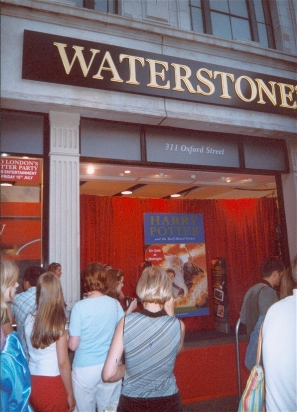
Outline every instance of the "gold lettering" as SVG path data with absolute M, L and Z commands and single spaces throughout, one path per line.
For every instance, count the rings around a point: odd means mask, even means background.
M 98 79 L 103 79 L 103 76 L 101 75 L 101 71 L 104 70 L 110 71 L 111 72 L 113 77 L 109 80 L 116 82 L 124 82 L 120 77 L 113 61 L 111 56 L 109 52 L 107 51 L 105 54 L 97 74 L 93 76 L 93 78 Z M 107 62 L 108 66 L 104 67 L 105 62 Z
M 212 71 L 205 68 L 201 68 L 196 72 L 196 76 L 198 80 L 199 81 L 203 84 L 209 88 L 209 91 L 203 91 L 199 85 L 197 85 L 197 93 L 200 94 L 207 96 L 211 95 L 215 92 L 215 88 L 212 82 L 202 76 L 201 72 L 206 72 L 211 79 L 213 77 L 212 72 Z
M 181 87 L 181 82 L 182 80 L 190 93 L 196 93 L 196 92 L 188 78 L 191 76 L 191 70 L 188 66 L 172 63 L 171 66 L 173 66 L 175 71 L 175 86 L 172 90 L 183 92 L 185 89 Z M 185 74 L 183 77 L 181 74 L 181 69 L 185 70 Z
M 86 77 L 93 62 L 94 58 L 97 53 L 100 53 L 100 50 L 92 49 L 89 50 L 92 52 L 92 57 L 90 61 L 88 66 L 87 66 L 83 55 L 82 52 L 84 49 L 84 47 L 78 46 L 72 46 L 72 47 L 75 51 L 75 53 L 73 57 L 72 61 L 70 64 L 65 50 L 67 46 L 67 44 L 60 43 L 54 42 L 53 44 L 58 48 L 63 65 L 65 70 L 67 74 L 69 74 L 71 70 L 76 59 L 77 58 L 80 64 L 84 77 Z
M 144 62 L 144 58 L 124 54 L 120 54 L 119 58 L 120 64 L 124 59 L 128 59 L 129 63 L 130 80 L 126 81 L 127 84 L 139 85 L 141 83 L 137 81 L 136 76 L 136 61 L 140 62 L 143 68 L 145 64 Z
M 169 79 L 165 85 L 158 85 L 156 77 L 159 76 L 163 82 L 164 80 L 165 82 L 165 77 L 164 68 L 167 72 L 168 70 L 168 63 L 166 62 L 149 59 L 145 60 L 149 63 L 150 71 L 150 83 L 147 84 L 148 87 L 164 89 L 170 89 L 170 83 Z M 156 64 L 163 66 L 162 70 L 159 72 L 156 71 Z
M 259 99 L 257 102 L 257 103 L 262 104 L 266 104 L 266 103 L 263 98 L 263 91 L 270 100 L 275 107 L 277 103 L 277 101 L 275 91 L 275 86 L 276 82 L 271 81 L 267 82 L 271 85 L 271 91 L 269 90 L 267 86 L 262 79 L 257 79 L 256 77 L 255 81 L 257 82 L 258 86 Z
M 246 102 L 250 102 L 254 100 L 256 98 L 257 94 L 257 89 L 255 84 L 251 78 L 246 76 L 241 76 L 235 80 L 235 89 L 236 93 L 240 99 Z M 251 96 L 249 99 L 244 96 L 243 96 L 241 88 L 241 80 L 243 80 L 243 79 L 247 81 L 249 83 L 251 91 Z
M 229 95 L 228 90 L 228 84 L 227 79 L 229 78 L 233 83 L 234 81 L 234 75 L 232 74 L 223 72 L 215 71 L 214 74 L 214 79 L 219 75 L 221 76 L 222 92 L 223 93 L 219 96 L 222 98 L 229 99 L 233 98 Z
M 291 85 L 282 83 L 277 83 L 280 89 L 280 91 L 282 103 L 280 106 L 281 107 L 296 109 L 297 106 L 297 102 L 292 100 L 294 99 L 293 98 L 292 93 L 294 92 L 294 88 L 297 92 L 297 85 L 295 88 Z M 290 106 L 287 101 L 288 98 L 291 103 L 293 101 L 293 104 L 293 105 Z M 286 88 L 289 88 L 289 91 L 287 92 L 286 93 Z

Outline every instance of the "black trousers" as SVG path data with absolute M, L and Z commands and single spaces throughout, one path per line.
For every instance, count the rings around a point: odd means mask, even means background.
M 118 407 L 117 412 L 183 412 L 183 408 L 180 396 L 178 392 L 176 394 L 169 396 L 164 397 L 148 398 L 133 398 L 121 394 Z

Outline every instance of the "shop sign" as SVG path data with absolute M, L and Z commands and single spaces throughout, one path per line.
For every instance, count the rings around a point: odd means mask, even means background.
M 169 131 L 167 130 L 158 131 L 149 127 L 146 132 L 146 142 L 147 160 L 154 162 L 176 163 L 183 164 L 194 165 L 236 167 L 240 167 L 239 160 L 238 143 L 231 138 L 227 139 L 213 138 L 189 131 L 182 132 L 173 130 Z
M 54 83 L 88 88 L 139 94 L 236 108 L 280 114 L 290 116 L 296 116 L 297 100 L 297 86 L 294 80 L 260 73 L 203 62 L 198 59 L 194 60 L 183 59 L 176 56 L 171 56 L 147 52 L 100 43 L 50 34 L 24 30 L 22 78 L 37 81 Z
M 1 157 L 1 182 L 12 181 L 16 182 L 21 181 L 36 182 L 40 182 L 40 173 L 41 167 L 40 160 L 36 159 L 30 159 L 7 157 Z

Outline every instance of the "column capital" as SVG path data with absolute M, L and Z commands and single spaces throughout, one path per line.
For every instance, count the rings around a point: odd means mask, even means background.
M 50 154 L 73 155 L 79 155 L 79 133 L 80 115 L 73 113 L 67 113 L 50 111 L 49 115 L 50 129 Z

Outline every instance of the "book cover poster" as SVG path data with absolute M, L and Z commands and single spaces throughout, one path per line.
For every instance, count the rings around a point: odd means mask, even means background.
M 175 302 L 175 310 L 176 316 L 181 317 L 200 316 L 209 315 L 208 289 L 205 244 L 203 218 L 202 214 L 149 213 L 144 213 L 144 220 L 145 244 L 145 259 L 154 265 L 159 266 L 166 270 L 173 283 L 173 290 Z

